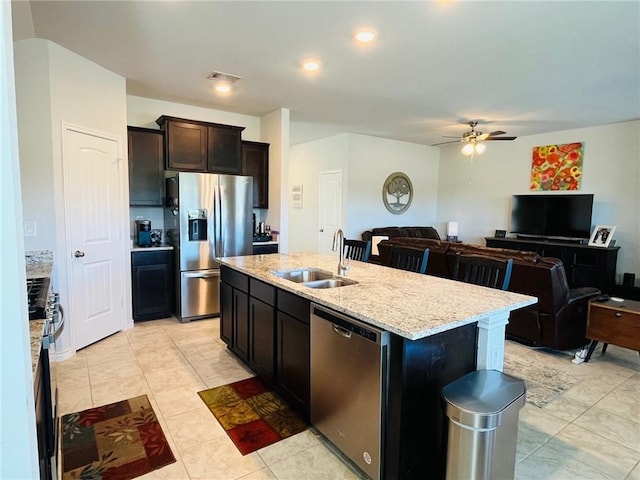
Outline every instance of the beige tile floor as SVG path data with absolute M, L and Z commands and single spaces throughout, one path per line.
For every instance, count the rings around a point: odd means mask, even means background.
M 138 323 L 131 329 L 114 335 L 80 351 L 71 359 L 58 363 L 59 393 L 61 414 L 73 412 L 143 394 L 148 395 L 178 462 L 139 478 L 143 479 L 280 480 L 319 479 L 358 479 L 310 430 L 245 456 L 241 455 L 197 395 L 198 391 L 250 377 L 253 373 L 226 350 L 226 345 L 219 341 L 219 319 L 204 320 L 183 324 L 172 318 Z M 527 403 L 520 413 L 516 473 L 516 479 L 640 479 L 640 358 L 635 352 L 610 345 L 604 357 L 598 349 L 588 364 L 571 364 L 572 353 L 532 349 L 507 341 L 507 354 L 521 356 L 529 361 L 543 363 L 579 377 L 581 382 L 541 409 Z

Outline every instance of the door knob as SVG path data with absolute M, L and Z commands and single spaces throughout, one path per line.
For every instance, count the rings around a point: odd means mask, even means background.
M 320 228 L 322 229 L 319 229 L 319 232 L 324 232 L 324 229 Z
M 84 257 L 85 255 L 85 253 L 81 251 L 77 250 L 74 252 L 74 256 L 77 258 Z

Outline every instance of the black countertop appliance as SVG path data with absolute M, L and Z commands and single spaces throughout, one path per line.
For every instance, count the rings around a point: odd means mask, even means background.
M 135 235 L 136 245 L 140 247 L 150 247 L 152 242 L 151 241 L 151 220 L 136 220 L 136 230 Z

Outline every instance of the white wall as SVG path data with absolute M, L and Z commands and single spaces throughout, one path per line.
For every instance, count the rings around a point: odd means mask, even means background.
M 361 135 L 351 135 L 349 147 L 349 175 L 346 184 L 345 233 L 348 238 L 360 238 L 361 233 L 374 227 L 397 226 L 433 226 L 436 219 L 438 184 L 439 150 L 433 147 Z M 390 213 L 385 207 L 382 200 L 382 187 L 389 174 L 399 171 L 405 173 L 412 182 L 414 194 L 411 206 L 405 213 L 398 215 Z
M 289 215 L 288 247 L 290 252 L 318 252 L 319 218 L 319 192 L 320 172 L 328 170 L 343 170 L 343 210 L 345 205 L 345 187 L 347 178 L 349 134 L 345 134 L 297 145 L 290 147 L 289 168 L 289 179 L 285 187 L 284 195 L 291 196 L 291 185 L 303 185 L 303 195 L 302 208 L 293 208 L 290 201 L 288 210 Z M 343 212 L 343 222 L 346 217 Z
M 69 321 L 73 322 L 73 313 L 69 306 L 70 289 L 67 271 L 70 255 L 67 246 L 63 182 L 62 144 L 63 122 L 120 139 L 121 149 L 121 204 L 115 211 L 114 223 L 122 225 L 124 240 L 129 229 L 128 196 L 128 176 L 126 142 L 126 90 L 125 79 L 74 53 L 46 40 L 30 39 L 14 43 L 16 75 L 19 137 L 25 219 L 38 219 L 38 237 L 25 237 L 26 250 L 44 249 L 53 250 L 55 267 L 53 278 L 54 288 L 58 290 Z M 122 242 L 123 270 L 119 273 L 124 293 L 124 328 L 132 327 L 129 242 Z M 56 345 L 57 355 L 63 358 L 72 355 L 74 350 L 71 328 L 65 328 Z M 33 73 L 39 73 L 40 77 L 34 78 Z
M 469 168 L 469 158 L 461 155 L 459 144 L 442 149 L 440 167 L 437 218 L 441 225 L 452 219 L 459 222 L 459 236 L 463 241 L 484 244 L 484 237 L 493 235 L 495 229 L 509 229 L 510 211 L 510 199 L 513 194 L 528 193 L 530 176 L 532 148 L 536 146 L 561 143 L 584 142 L 584 157 L 582 182 L 579 193 L 594 193 L 593 224 L 618 225 L 614 237 L 620 247 L 617 269 L 619 283 L 623 272 L 630 272 L 640 276 L 640 217 L 637 213 L 640 207 L 640 120 L 630 122 L 523 137 L 511 142 L 488 142 L 486 151 L 475 158 L 473 169 Z
M 160 129 L 155 120 L 163 115 L 193 120 L 245 127 L 242 133 L 242 139 L 252 141 L 261 141 L 260 118 L 252 116 L 170 102 L 148 98 L 129 95 L 127 99 L 127 125 L 140 127 Z
M 439 149 L 432 147 L 355 134 L 345 134 L 291 146 L 289 181 L 286 195 L 290 195 L 291 185 L 303 185 L 303 208 L 290 208 L 289 247 L 291 251 L 318 251 L 319 204 L 319 175 L 321 171 L 342 169 L 343 173 L 343 229 L 348 238 L 360 238 L 362 232 L 373 227 L 419 225 L 432 225 L 436 218 L 436 210 Z M 410 176 L 414 189 L 414 196 L 411 207 L 403 214 L 395 215 L 387 211 L 382 200 L 382 187 L 388 175 L 400 170 Z
M 34 396 L 30 349 L 27 303 L 15 300 L 26 296 L 24 244 L 22 226 L 22 210 L 18 145 L 12 40 L 11 2 L 1 2 L 0 9 L 0 166 L 2 170 L 0 177 L 0 199 L 3 209 L 3 230 L 0 236 L 0 309 L 2 320 L 0 338 L 0 479 L 30 479 L 39 478 Z
M 280 109 L 261 117 L 261 141 L 270 144 L 269 151 L 269 177 L 268 182 L 269 190 L 268 194 L 269 208 L 267 212 L 263 210 L 260 214 L 266 213 L 266 217 L 261 217 L 256 221 L 265 221 L 274 231 L 288 231 L 288 198 L 285 194 L 289 172 L 289 139 L 290 113 L 288 109 Z M 282 254 L 288 252 L 288 235 L 283 235 L 279 237 L 279 250 Z

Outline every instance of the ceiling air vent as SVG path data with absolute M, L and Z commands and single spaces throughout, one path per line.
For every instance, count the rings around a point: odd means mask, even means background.
M 239 80 L 241 79 L 241 77 L 236 75 L 231 74 L 222 72 L 215 71 L 210 74 L 209 74 L 207 78 L 213 80 L 218 80 L 223 82 L 234 83 Z

